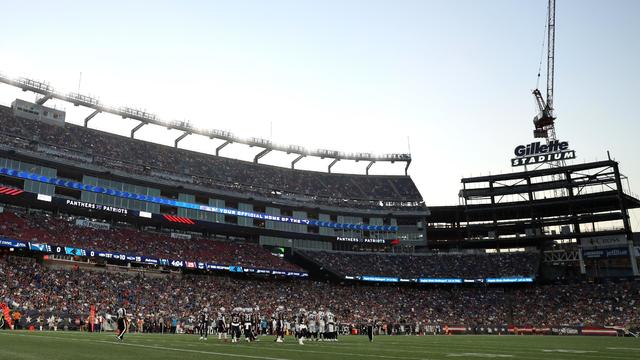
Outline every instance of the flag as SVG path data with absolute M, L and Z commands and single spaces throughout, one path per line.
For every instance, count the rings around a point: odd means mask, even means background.
M 8 306 L 4 303 L 0 303 L 0 308 L 2 309 L 5 321 L 11 330 L 12 328 L 13 330 L 12 320 L 10 314 L 10 310 Z

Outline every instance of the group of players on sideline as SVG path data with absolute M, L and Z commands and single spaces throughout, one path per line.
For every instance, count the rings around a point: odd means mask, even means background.
M 259 341 L 257 336 L 261 331 L 260 327 L 262 321 L 258 307 L 252 308 L 245 308 L 235 307 L 228 315 L 225 307 L 220 307 L 216 314 L 210 314 L 209 308 L 204 308 L 199 314 L 195 333 L 199 335 L 201 340 L 207 340 L 209 334 L 217 333 L 218 339 L 227 341 L 230 336 L 232 343 L 240 342 L 243 335 L 246 342 Z M 328 309 L 320 308 L 319 311 L 308 312 L 304 309 L 300 309 L 294 317 L 290 320 L 290 324 L 294 324 L 293 331 L 295 337 L 300 345 L 304 345 L 305 338 L 317 341 L 338 341 L 338 329 L 335 315 Z M 271 316 L 270 333 L 276 336 L 274 341 L 280 343 L 284 342 L 286 330 L 285 325 L 288 315 L 283 306 L 278 306 Z M 118 308 L 117 313 L 117 332 L 116 339 L 122 342 L 131 322 L 128 314 L 124 308 Z M 368 332 L 369 340 L 372 341 L 372 332 Z

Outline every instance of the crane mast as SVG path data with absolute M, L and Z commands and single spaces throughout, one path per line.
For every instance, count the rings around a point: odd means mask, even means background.
M 533 92 L 538 107 L 539 113 L 534 119 L 534 138 L 546 138 L 547 142 L 556 140 L 555 125 L 555 119 L 553 103 L 554 81 L 555 31 L 555 0 L 549 0 L 548 6 L 547 41 L 547 79 L 546 101 L 543 97 L 539 89 L 535 89 Z

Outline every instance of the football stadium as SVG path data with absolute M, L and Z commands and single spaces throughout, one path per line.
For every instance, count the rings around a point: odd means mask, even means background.
M 237 135 L 219 120 L 206 127 L 183 120 L 171 120 L 141 107 L 107 103 L 89 92 L 60 90 L 54 82 L 0 71 L 0 100 L 0 359 L 468 359 L 479 358 L 550 359 L 637 359 L 640 355 L 640 232 L 635 215 L 640 203 L 625 169 L 635 172 L 637 164 L 623 164 L 610 153 L 597 148 L 600 158 L 587 161 L 569 139 L 571 131 L 556 133 L 557 116 L 554 105 L 556 0 L 541 0 L 528 5 L 544 10 L 545 25 L 535 98 L 535 118 L 521 121 L 517 131 L 526 132 L 500 160 L 506 164 L 500 171 L 485 168 L 485 175 L 460 176 L 455 183 L 458 193 L 443 194 L 450 205 L 433 205 L 423 189 L 449 169 L 429 168 L 429 178 L 411 176 L 414 168 L 448 153 L 420 154 L 409 151 L 385 153 L 343 151 L 340 145 L 325 138 L 326 148 L 280 143 L 268 138 Z M 460 152 L 470 154 L 491 146 L 485 137 L 457 143 Z M 182 145 L 197 137 L 205 144 L 200 150 Z M 485 124 L 498 134 L 503 124 L 489 120 Z M 599 125 L 600 141 L 608 141 L 607 129 Z M 153 130 L 163 142 L 140 135 Z M 305 164 L 316 161 L 322 166 L 311 170 Z M 279 166 L 266 160 L 276 157 L 283 160 Z M 215 103 L 197 105 L 215 108 Z

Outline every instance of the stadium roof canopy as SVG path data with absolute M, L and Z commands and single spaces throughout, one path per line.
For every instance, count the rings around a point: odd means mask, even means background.
M 83 120 L 86 128 L 90 120 L 101 112 L 108 113 L 141 122 L 131 130 L 131 138 L 135 137 L 135 132 L 145 125 L 151 124 L 184 132 L 174 140 L 174 146 L 178 148 L 178 143 L 187 136 L 194 134 L 205 136 L 211 139 L 219 139 L 225 141 L 216 148 L 216 156 L 227 145 L 234 143 L 244 144 L 253 147 L 263 148 L 254 158 L 253 162 L 258 163 L 259 159 L 274 150 L 299 155 L 291 163 L 291 168 L 295 170 L 295 164 L 303 158 L 309 156 L 330 159 L 334 159 L 328 166 L 328 173 L 339 160 L 367 161 L 369 164 L 366 169 L 367 176 L 372 165 L 377 162 L 406 162 L 405 175 L 407 175 L 409 166 L 412 160 L 410 153 L 373 154 L 369 153 L 345 153 L 340 151 L 325 149 L 315 149 L 311 150 L 299 145 L 285 145 L 275 144 L 269 140 L 261 138 L 241 138 L 228 131 L 215 129 L 204 129 L 195 127 L 186 121 L 169 121 L 161 119 L 157 115 L 141 110 L 128 107 L 114 107 L 103 104 L 96 98 L 78 93 L 64 93 L 57 91 L 47 82 L 43 82 L 21 77 L 17 78 L 12 78 L 0 73 L 0 82 L 17 87 L 25 91 L 30 91 L 44 96 L 36 102 L 40 105 L 51 99 L 56 99 L 71 103 L 77 106 L 82 106 L 95 110 Z

